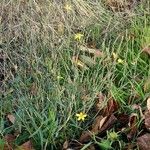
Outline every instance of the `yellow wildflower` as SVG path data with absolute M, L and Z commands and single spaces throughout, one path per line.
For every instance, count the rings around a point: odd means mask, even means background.
M 117 61 L 118 63 L 123 64 L 124 64 L 124 60 L 123 60 L 119 58 Z
M 76 33 L 78 34 L 75 34 L 74 39 L 78 41 L 81 41 L 81 39 L 84 35 L 80 33 Z
M 77 120 L 79 121 L 81 121 L 79 120 L 84 121 L 87 116 L 88 115 L 82 112 L 78 113 L 80 114 L 76 114 Z
M 64 7 L 64 9 L 68 12 L 72 10 L 72 6 L 70 4 L 66 4 Z
M 118 57 L 118 55 L 117 54 L 113 52 L 112 54 L 113 58 L 113 59 L 117 59 Z

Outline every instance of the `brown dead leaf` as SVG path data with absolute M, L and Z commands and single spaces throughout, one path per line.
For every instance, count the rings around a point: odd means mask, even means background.
M 150 150 L 150 134 L 148 133 L 145 134 L 137 138 L 137 144 L 140 150 Z
M 137 128 L 137 124 L 136 126 L 137 120 L 137 114 L 133 113 L 133 115 L 132 113 L 129 119 L 129 123 L 128 123 L 130 130 L 127 136 L 130 141 L 136 134 L 138 129 Z
M 150 45 L 147 45 L 149 46 L 144 47 L 142 51 L 148 54 L 149 56 L 150 54 Z
M 13 125 L 15 123 L 15 119 L 14 115 L 10 114 L 9 115 L 8 113 L 7 118 Z
M 111 128 L 112 128 L 112 126 L 116 123 L 117 119 L 112 113 L 111 115 L 107 117 L 107 119 L 101 128 L 100 127 L 99 133 L 105 132 L 107 130 Z
M 70 143 L 66 140 L 63 145 L 63 150 L 66 150 L 68 148 L 69 144 Z
M 105 122 L 107 118 L 108 117 L 104 117 L 100 115 L 101 116 L 97 116 L 93 124 L 92 123 L 92 128 L 91 132 L 97 134 Z
M 149 112 L 150 110 L 150 96 L 147 100 L 147 108 Z
M 83 143 L 88 142 L 91 138 L 92 134 L 96 134 L 94 135 L 98 134 L 100 129 L 104 123 L 106 119 L 107 118 L 100 115 L 98 116 L 97 116 L 94 122 L 93 122 L 91 131 L 84 131 L 81 136 L 80 138 L 80 142 Z
M 96 135 L 100 133 L 102 133 L 111 128 L 117 120 L 117 119 L 113 114 L 107 117 L 107 116 L 104 117 L 100 115 L 99 117 L 98 115 L 94 122 L 92 126 L 92 129 L 89 131 L 84 131 L 81 136 L 79 140 L 82 144 L 83 143 L 88 142 L 91 138 L 91 137 L 93 134 Z
M 121 129 L 126 127 L 129 121 L 129 115 L 125 114 L 119 114 L 115 117 L 118 119 L 119 125 L 119 126 L 120 131 Z
M 32 146 L 32 142 L 30 141 L 28 141 L 26 142 L 20 146 L 16 149 L 14 150 L 34 150 Z
M 89 131 L 83 131 L 80 137 L 79 141 L 82 143 L 86 143 L 87 142 L 91 139 L 92 133 Z
M 144 119 L 145 126 L 149 131 L 150 129 L 150 111 L 146 110 L 145 113 L 145 121 Z
M 145 120 L 144 121 L 146 129 L 150 130 L 150 96 L 147 100 L 147 109 L 145 110 L 144 117 Z
M 110 115 L 118 110 L 119 106 L 119 105 L 113 98 L 109 98 L 111 99 L 109 100 L 106 107 L 103 111 L 103 116 L 107 116 Z
M 5 145 L 4 146 L 4 150 L 13 150 L 13 142 L 14 142 L 16 138 L 17 137 L 11 134 L 8 134 L 4 136 Z

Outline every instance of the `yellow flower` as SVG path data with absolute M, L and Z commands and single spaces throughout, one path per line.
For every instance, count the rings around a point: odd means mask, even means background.
M 84 35 L 80 33 L 76 33 L 78 34 L 75 34 L 74 39 L 80 41 L 81 41 L 81 39 Z
M 113 59 L 117 59 L 118 57 L 118 55 L 117 54 L 113 52 L 112 54 L 113 58 Z
M 123 64 L 124 64 L 124 60 L 123 60 L 119 58 L 117 61 L 118 63 Z
M 79 120 L 84 121 L 87 116 L 88 115 L 82 112 L 78 113 L 80 114 L 76 114 L 77 120 L 79 121 L 81 121 Z
M 72 10 L 72 6 L 68 4 L 67 3 L 64 7 L 64 9 L 68 12 Z

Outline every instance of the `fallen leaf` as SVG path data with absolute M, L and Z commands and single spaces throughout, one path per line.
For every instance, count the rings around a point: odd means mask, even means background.
M 144 47 L 142 51 L 150 55 L 150 45 L 149 45 L 145 47 Z
M 93 124 L 92 123 L 92 128 L 91 132 L 97 134 L 105 122 L 107 118 L 108 117 L 102 117 L 104 116 L 101 115 L 97 116 Z
M 15 140 L 16 138 L 17 137 L 11 134 L 8 134 L 4 136 L 5 145 L 4 146 L 4 150 L 13 150 L 13 145 L 14 147 L 13 143 Z
M 150 111 L 148 110 L 146 110 L 144 114 L 145 118 L 144 122 L 145 126 L 149 131 L 150 129 Z
M 150 96 L 147 100 L 147 108 L 149 112 L 150 110 Z
M 129 123 L 128 123 L 130 131 L 129 132 L 127 135 L 128 139 L 131 140 L 136 134 L 138 129 L 137 128 L 137 124 L 136 126 L 137 120 L 137 114 L 133 113 L 133 115 L 132 113 L 129 119 Z
M 63 150 L 66 150 L 68 148 L 69 144 L 70 143 L 66 140 L 63 145 Z
M 80 137 L 79 141 L 82 143 L 86 143 L 87 142 L 91 139 L 92 133 L 89 131 L 83 131 Z
M 92 125 L 92 129 L 90 131 L 86 131 L 82 132 L 82 134 L 79 141 L 82 143 L 88 142 L 91 138 L 92 134 L 96 134 L 95 135 L 99 133 L 100 126 L 102 126 L 105 120 L 103 116 L 101 115 L 100 115 L 96 117 Z
M 9 121 L 13 124 L 15 123 L 15 119 L 14 115 L 10 114 L 8 114 L 7 117 Z
M 107 120 L 100 129 L 99 132 L 100 133 L 104 132 L 109 129 L 113 127 L 112 126 L 116 123 L 117 119 L 112 113 L 111 115 L 107 117 Z
M 107 105 L 103 111 L 103 116 L 107 116 L 110 115 L 118 110 L 119 106 L 119 104 L 112 98 L 111 97 L 109 101 L 108 101 Z
M 120 114 L 116 115 L 116 117 L 118 120 L 119 125 L 118 126 L 120 130 L 125 127 L 126 127 L 129 121 L 129 115 L 125 114 Z
M 31 141 L 28 141 L 24 143 L 20 146 L 17 146 L 19 147 L 14 150 L 34 150 L 32 146 L 32 145 Z
M 140 150 L 150 150 L 150 134 L 148 133 L 145 134 L 137 138 L 137 144 Z
M 92 126 L 92 129 L 89 131 L 84 131 L 81 136 L 79 140 L 82 144 L 83 143 L 88 142 L 91 138 L 93 134 L 96 135 L 104 132 L 112 127 L 117 120 L 117 119 L 113 114 L 107 117 L 107 116 L 104 117 L 100 115 L 99 117 L 98 115 L 94 122 Z

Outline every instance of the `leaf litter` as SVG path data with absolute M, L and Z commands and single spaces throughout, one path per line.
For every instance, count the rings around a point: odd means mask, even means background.
M 116 134 L 118 139 L 123 135 L 124 138 L 120 139 L 123 142 L 127 144 L 123 147 L 128 150 L 138 148 L 141 150 L 149 150 L 150 148 L 150 132 L 150 101 L 150 96 L 147 100 L 147 107 L 144 113 L 143 113 L 141 108 L 140 105 L 136 104 L 133 105 L 133 109 L 135 113 L 127 114 L 119 113 L 118 109 L 120 108 L 120 107 L 117 101 L 115 101 L 111 96 L 109 99 L 106 105 L 98 111 L 99 105 L 97 108 L 97 104 L 102 104 L 106 98 L 106 96 L 101 93 L 99 95 L 98 93 L 98 98 L 95 104 L 95 107 L 98 115 L 95 118 L 88 130 L 82 132 L 80 136 L 76 141 L 73 146 L 70 147 L 73 149 L 79 150 L 82 149 L 88 142 L 89 146 L 86 148 L 89 150 L 93 150 L 97 149 L 97 146 L 100 147 L 104 145 L 105 147 L 105 143 L 109 143 L 109 148 L 114 148 L 112 147 L 116 144 L 111 144 L 116 141 L 109 141 L 109 139 L 105 139 L 108 135 L 107 133 L 113 130 L 115 130 L 112 132 Z M 70 144 L 69 140 L 63 144 L 66 150 L 69 150 L 70 146 Z M 93 139 L 101 140 L 98 142 L 93 142 Z M 138 125 L 139 121 L 140 118 L 141 120 L 141 126 Z M 118 132 L 119 134 L 116 133 Z M 105 141 L 104 143 L 102 142 Z M 133 141 L 132 143 L 130 142 Z

